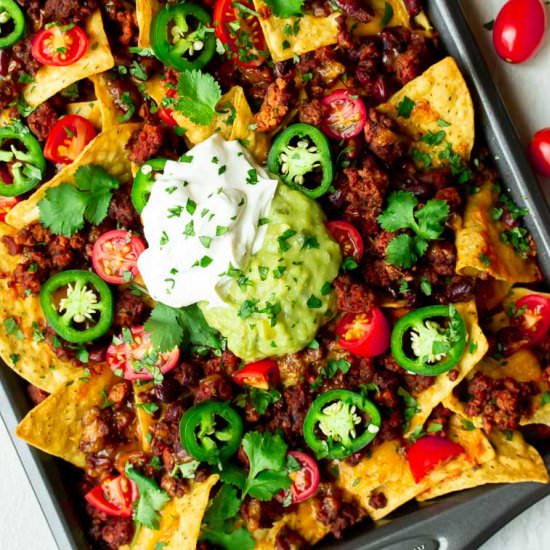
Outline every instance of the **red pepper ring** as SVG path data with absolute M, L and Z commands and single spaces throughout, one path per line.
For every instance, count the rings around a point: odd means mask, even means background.
M 390 344 L 390 330 L 388 322 L 383 313 L 379 308 L 374 306 L 368 311 L 361 313 L 347 313 L 339 322 L 336 328 L 336 334 L 340 337 L 337 344 L 344 349 L 358 355 L 365 357 L 374 357 L 383 354 L 388 348 Z
M 138 488 L 136 484 L 122 475 L 114 477 L 108 477 L 101 483 L 85 494 L 85 500 L 93 507 L 110 516 L 123 517 L 131 517 L 133 513 L 132 503 L 138 498 L 139 494 Z
M 248 364 L 233 375 L 234 382 L 241 386 L 246 385 L 265 390 L 269 390 L 270 386 L 277 386 L 280 382 L 280 374 L 277 362 L 271 359 L 267 359 Z

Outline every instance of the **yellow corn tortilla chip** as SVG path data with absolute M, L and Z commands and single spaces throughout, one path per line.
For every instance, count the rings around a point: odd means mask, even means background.
M 316 49 L 336 43 L 339 30 L 338 19 L 341 15 L 338 11 L 326 17 L 318 17 L 307 14 L 301 17 L 280 18 L 273 15 L 266 17 L 260 17 L 260 22 L 268 48 L 274 61 L 278 62 L 291 59 L 296 55 L 300 55 Z M 262 0 L 254 0 L 255 9 L 261 14 L 270 13 L 267 4 Z M 299 25 L 297 32 L 288 33 L 285 29 L 290 28 L 294 29 L 295 25 Z
M 236 86 L 223 96 L 217 106 L 219 114 L 209 126 L 202 126 L 194 123 L 176 111 L 172 114 L 179 126 L 185 130 L 185 138 L 189 146 L 193 146 L 207 139 L 217 131 L 227 140 L 239 139 L 251 153 L 257 161 L 261 163 L 265 161 L 270 147 L 270 138 L 265 134 L 257 133 L 250 129 L 255 120 L 243 90 L 240 86 Z M 159 106 L 167 91 L 165 84 L 160 77 L 156 76 L 146 83 L 147 92 Z
M 7 365 L 32 384 L 49 393 L 53 392 L 65 383 L 75 377 L 81 371 L 73 366 L 69 362 L 60 360 L 45 341 L 36 341 L 34 334 L 40 334 L 40 328 L 46 326 L 38 296 L 31 295 L 23 299 L 16 296 L 14 290 L 9 287 L 6 277 L 15 270 L 21 258 L 7 254 L 6 250 L 0 244 L 0 320 L 0 355 Z M 12 235 L 16 232 L 8 225 L 0 222 L 0 239 L 5 236 Z M 15 330 L 10 326 L 16 322 Z
M 445 151 L 450 143 L 453 151 L 465 159 L 469 159 L 475 141 L 475 127 L 473 102 L 466 83 L 454 59 L 447 57 L 431 67 L 421 75 L 407 84 L 386 103 L 377 108 L 395 119 L 415 141 L 412 146 L 417 150 L 430 155 L 434 166 L 445 164 L 445 160 L 439 158 L 439 153 Z M 419 140 L 423 135 L 445 131 L 445 137 L 439 145 L 428 145 Z M 398 107 L 405 98 L 411 99 L 415 104 L 409 117 L 398 116 Z M 443 128 L 439 125 L 441 119 L 449 125 Z
M 75 102 L 67 104 L 67 114 L 73 114 L 81 116 L 89 120 L 96 129 L 97 130 L 101 131 L 102 127 L 102 118 L 99 101 L 95 100 L 93 101 Z
M 161 510 L 160 530 L 152 530 L 142 527 L 131 545 L 122 546 L 120 550 L 155 550 L 160 547 L 166 550 L 195 550 L 199 536 L 202 520 L 209 501 L 211 488 L 215 485 L 220 477 L 212 474 L 205 482 L 194 482 L 190 491 L 180 498 L 173 499 Z
M 151 48 L 150 35 L 150 30 L 152 21 L 157 12 L 161 9 L 161 4 L 156 0 L 136 0 L 136 18 L 139 31 L 138 40 L 138 47 L 143 48 Z
M 368 23 L 353 23 L 352 30 L 353 34 L 360 36 L 367 36 L 376 35 L 385 28 L 399 26 L 410 27 L 410 16 L 404 4 L 403 0 L 371 0 L 370 4 L 375 14 L 374 18 Z M 386 10 L 387 3 L 391 6 L 393 13 L 391 19 L 382 25 Z
M 19 229 L 39 219 L 38 202 L 44 197 L 47 190 L 66 182 L 72 184 L 74 175 L 81 166 L 91 164 L 102 166 L 113 176 L 119 179 L 130 177 L 130 162 L 125 147 L 134 130 L 139 128 L 140 124 L 125 124 L 116 126 L 97 135 L 86 147 L 75 161 L 64 168 L 49 181 L 38 188 L 28 199 L 17 204 L 6 216 L 7 223 Z
M 491 434 L 490 439 L 496 450 L 496 456 L 491 460 L 471 469 L 465 471 L 453 478 L 445 480 L 417 496 L 418 500 L 423 501 L 456 491 L 491 483 L 505 483 L 534 482 L 547 483 L 549 479 L 547 470 L 543 460 L 537 450 L 526 443 L 519 432 L 514 432 L 510 440 L 503 432 L 495 431 Z
M 462 317 L 465 323 L 468 337 L 463 355 L 455 369 L 459 374 L 452 381 L 447 372 L 437 376 L 434 384 L 415 397 L 419 410 L 411 420 L 409 430 L 409 434 L 424 424 L 432 411 L 442 400 L 446 396 L 450 395 L 454 389 L 480 361 L 488 350 L 488 342 L 478 324 L 478 317 L 475 302 L 455 304 L 457 311 Z
M 376 447 L 370 456 L 362 460 L 359 464 L 352 466 L 343 461 L 338 464 L 339 474 L 336 484 L 355 499 L 364 510 L 375 520 L 381 519 L 417 495 L 438 484 L 443 480 L 457 475 L 474 467 L 494 459 L 495 453 L 489 441 L 481 430 L 462 430 L 459 418 L 455 416 L 450 419 L 449 430 L 449 438 L 458 443 L 465 449 L 465 453 L 428 473 L 419 483 L 415 483 L 408 462 L 406 454 L 399 441 L 387 441 Z M 373 492 L 383 492 L 387 500 L 386 507 L 375 509 L 368 503 Z
M 119 124 L 118 119 L 126 114 L 118 109 L 111 94 L 109 93 L 108 80 L 108 73 L 102 73 L 89 78 L 94 83 L 94 90 L 96 95 L 101 117 L 102 130 L 106 130 Z
M 61 458 L 83 469 L 86 463 L 85 455 L 79 448 L 80 441 L 84 433 L 84 429 L 81 421 L 84 414 L 94 406 L 98 406 L 105 400 L 101 392 L 112 383 L 114 376 L 108 367 L 97 365 L 98 373 L 94 372 L 89 376 L 79 378 L 64 384 L 26 415 L 16 429 L 16 435 L 28 443 L 50 454 Z
M 456 269 L 458 273 L 469 276 L 482 277 L 489 275 L 496 279 L 512 283 L 521 282 L 532 282 L 541 280 L 542 276 L 535 258 L 524 259 L 517 255 L 513 247 L 503 242 L 501 236 L 506 227 L 502 221 L 491 219 L 491 213 L 497 201 L 498 193 L 491 182 L 482 185 L 480 192 L 469 196 L 465 211 L 463 225 L 456 230 L 457 265 Z
M 137 406 L 145 402 L 141 398 L 141 394 L 147 392 L 153 387 L 153 383 L 138 385 L 137 383 L 133 383 L 134 398 L 136 407 L 135 406 L 135 411 L 138 424 L 138 436 L 140 439 L 141 446 L 144 451 L 149 452 L 151 447 L 150 442 L 147 437 L 150 428 L 154 422 L 153 416 L 141 407 Z
M 61 67 L 43 65 L 34 76 L 34 81 L 26 86 L 23 92 L 26 102 L 32 107 L 36 107 L 68 86 L 78 81 L 112 68 L 115 64 L 103 25 L 101 13 L 98 9 L 86 20 L 85 30 L 89 40 L 89 46 L 83 57 L 73 64 Z

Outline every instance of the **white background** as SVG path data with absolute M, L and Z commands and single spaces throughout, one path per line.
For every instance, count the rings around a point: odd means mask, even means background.
M 483 23 L 493 20 L 504 0 L 464 0 L 475 32 L 482 46 L 482 50 L 489 64 L 492 73 L 510 109 L 524 143 L 528 143 L 531 135 L 537 130 L 550 124 L 550 32 L 543 48 L 534 60 L 522 66 L 510 66 L 496 59 L 490 42 L 491 34 L 482 27 Z M 55 550 L 55 544 L 10 442 L 4 427 L 0 422 L 0 547 L 4 550 Z M 511 522 L 482 547 L 483 550 L 541 550 L 550 548 L 550 496 Z M 548 196 L 550 198 L 550 182 L 544 182 Z

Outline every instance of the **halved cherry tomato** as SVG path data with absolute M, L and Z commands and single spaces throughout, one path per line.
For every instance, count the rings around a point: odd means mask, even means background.
M 101 235 L 94 244 L 92 255 L 92 261 L 95 272 L 104 280 L 111 284 L 121 284 L 129 282 L 139 274 L 137 263 L 139 257 L 146 247 L 142 239 L 134 235 L 131 231 L 123 230 L 111 230 Z
M 154 378 L 155 370 L 159 369 L 163 375 L 176 367 L 180 354 L 179 347 L 167 353 L 159 353 L 154 350 L 149 335 L 142 326 L 130 328 L 130 333 L 126 333 L 114 340 L 107 350 L 106 359 L 109 366 L 113 371 L 122 371 L 122 376 L 127 380 L 133 381 L 138 380 L 150 380 Z
M 294 504 L 304 501 L 311 497 L 316 491 L 319 485 L 320 479 L 319 469 L 316 461 L 308 454 L 298 451 L 290 451 L 288 454 L 294 458 L 300 465 L 302 469 L 290 473 L 289 476 L 292 480 L 292 484 L 290 490 L 293 505 Z
M 168 107 L 162 107 L 158 109 L 158 114 L 162 121 L 170 128 L 174 128 L 177 124 L 177 123 L 173 116 L 173 109 Z M 169 88 L 167 92 L 166 91 L 166 96 L 173 99 L 176 95 L 176 88 Z
M 348 91 L 340 89 L 334 92 L 322 100 L 323 114 L 321 125 L 323 132 L 328 136 L 334 139 L 350 139 L 360 134 L 364 127 L 366 122 L 366 109 L 364 103 L 359 97 L 351 95 Z
M 541 175 L 550 179 L 550 127 L 539 131 L 534 136 L 530 145 L 530 156 L 532 164 L 536 171 Z
M 515 304 L 515 311 L 512 320 L 512 324 L 521 328 L 524 333 L 528 336 L 530 345 L 540 342 L 547 334 L 550 327 L 550 298 L 539 295 L 533 294 L 522 297 Z
M 270 386 L 279 384 L 280 380 L 280 374 L 276 361 L 270 359 L 266 359 L 257 362 L 251 363 L 247 365 L 233 375 L 233 380 L 238 384 L 242 386 L 245 385 L 252 386 L 261 389 L 268 390 Z
M 510 63 L 522 63 L 533 56 L 543 41 L 546 27 L 546 13 L 542 0 L 509 0 L 502 8 L 495 21 L 493 32 L 493 41 L 496 52 L 501 58 Z
M 96 135 L 96 130 L 88 119 L 78 115 L 71 114 L 64 117 L 57 122 L 51 130 L 44 147 L 44 156 L 49 160 L 55 163 L 62 163 L 67 164 L 74 161 L 88 144 Z
M 351 257 L 355 262 L 359 263 L 363 257 L 364 249 L 363 239 L 357 229 L 352 225 L 345 221 L 331 221 L 326 224 L 327 229 L 333 238 L 340 246 L 344 257 Z
M 407 455 L 408 462 L 415 482 L 418 483 L 431 471 L 438 466 L 464 453 L 464 448 L 459 444 L 442 437 L 434 436 L 426 436 L 419 439 L 407 449 Z
M 31 52 L 34 58 L 43 65 L 56 66 L 65 66 L 70 65 L 78 61 L 85 53 L 88 48 L 89 41 L 87 35 L 80 27 L 73 25 L 61 26 L 58 23 L 43 29 L 37 33 L 33 39 Z
M 86 501 L 92 506 L 110 516 L 127 517 L 131 517 L 133 513 L 132 503 L 138 498 L 139 492 L 136 484 L 124 476 L 120 475 L 119 476 L 106 478 L 103 482 L 95 487 L 85 495 Z
M 260 66 L 266 59 L 266 51 L 267 47 L 261 26 L 255 12 L 254 4 L 249 0 L 243 0 L 237 3 L 232 0 L 217 0 L 214 10 L 214 24 L 216 36 L 232 54 L 238 64 L 245 68 L 252 68 Z
M 6 217 L 9 212 L 19 201 L 18 197 L 6 197 L 0 196 L 0 222 L 4 222 Z
M 373 306 L 370 310 L 362 313 L 347 313 L 339 322 L 336 328 L 336 333 L 339 337 L 338 343 L 340 347 L 357 355 L 365 357 L 374 357 L 383 354 L 388 348 L 390 344 L 390 330 L 388 322 L 382 311 L 377 307 Z

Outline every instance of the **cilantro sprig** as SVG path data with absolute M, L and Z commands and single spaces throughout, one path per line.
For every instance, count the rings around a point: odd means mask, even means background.
M 94 165 L 86 165 L 79 168 L 74 175 L 75 186 L 65 182 L 56 187 L 47 190 L 44 198 L 39 201 L 38 205 L 41 223 L 55 234 L 71 236 L 83 227 L 86 220 L 93 225 L 99 225 L 107 216 L 113 191 L 119 187 L 119 182 L 102 167 Z
M 303 5 L 305 0 L 265 0 L 266 4 L 270 7 L 273 14 L 278 17 L 282 18 L 286 18 L 294 16 L 298 16 L 298 17 L 303 15 Z
M 423 256 L 427 249 L 429 241 L 439 238 L 443 231 L 450 212 L 448 202 L 436 199 L 431 199 L 421 208 L 417 209 L 418 200 L 412 193 L 404 191 L 397 191 L 390 194 L 386 210 L 378 218 L 380 225 L 384 230 L 392 232 L 404 229 L 412 230 L 414 236 L 404 233 L 394 237 L 387 248 L 386 255 L 386 260 L 391 264 L 399 267 L 410 268 Z
M 218 83 L 213 76 L 208 73 L 204 73 L 199 70 L 186 71 L 181 73 L 178 81 L 177 90 L 178 98 L 175 104 L 175 108 L 190 120 L 195 123 L 200 125 L 207 126 L 212 123 L 216 114 L 216 106 L 221 98 L 221 89 Z

